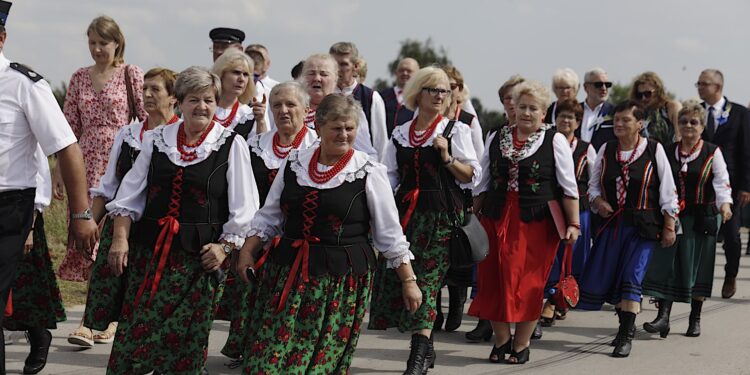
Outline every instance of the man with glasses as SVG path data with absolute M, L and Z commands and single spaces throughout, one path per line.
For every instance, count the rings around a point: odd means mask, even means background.
M 584 109 L 581 125 L 576 132 L 576 136 L 582 140 L 591 144 L 594 148 L 598 150 L 600 146 L 610 140 L 615 139 L 613 128 L 613 105 L 607 101 L 612 83 L 608 78 L 607 74 L 602 68 L 595 68 L 585 73 L 584 78 L 584 89 L 587 95 L 585 100 L 581 104 Z
M 702 136 L 705 141 L 718 145 L 721 149 L 726 161 L 734 198 L 733 211 L 736 213 L 750 201 L 750 118 L 745 107 L 735 102 L 731 102 L 722 94 L 724 81 L 723 75 L 719 70 L 707 69 L 702 71 L 695 85 L 706 109 L 706 127 Z M 741 253 L 741 243 L 739 231 L 741 215 L 736 214 L 727 222 L 723 224 L 721 229 L 724 240 L 723 247 L 725 251 L 726 261 L 724 282 L 722 288 L 722 298 L 731 298 L 736 292 L 736 281 Z
M 243 50 L 242 43 L 245 38 L 245 33 L 241 30 L 230 28 L 218 27 L 220 28 L 215 28 L 210 31 L 209 36 L 212 41 L 212 46 L 210 49 L 213 54 L 213 62 L 220 56 L 229 48 L 236 48 L 241 51 Z

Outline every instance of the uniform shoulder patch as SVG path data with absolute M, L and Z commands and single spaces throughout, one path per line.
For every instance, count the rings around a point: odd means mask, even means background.
M 37 82 L 43 78 L 42 76 L 23 64 L 12 62 L 9 67 L 21 73 L 26 76 L 34 82 Z

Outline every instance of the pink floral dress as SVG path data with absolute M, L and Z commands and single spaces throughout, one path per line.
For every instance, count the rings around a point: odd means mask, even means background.
M 101 92 L 95 92 L 90 75 L 90 67 L 81 68 L 73 74 L 70 81 L 64 106 L 64 114 L 78 140 L 84 158 L 88 188 L 96 187 L 107 166 L 110 150 L 119 129 L 130 122 L 129 115 L 125 72 L 126 66 L 132 83 L 133 95 L 138 117 L 144 120 L 147 116 L 143 104 L 143 71 L 135 65 L 122 65 L 116 68 L 111 78 L 105 84 Z M 64 280 L 75 281 L 88 281 L 90 267 L 96 254 L 89 258 L 69 245 L 64 259 L 58 271 L 59 277 Z M 89 205 L 91 205 L 91 198 L 89 194 Z

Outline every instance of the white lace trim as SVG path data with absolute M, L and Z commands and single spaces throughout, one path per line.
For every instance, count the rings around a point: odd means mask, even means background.
M 403 264 L 410 264 L 410 261 L 415 259 L 415 257 L 409 249 L 407 244 L 403 244 L 405 245 L 400 246 L 399 253 L 404 253 L 389 259 L 387 259 L 387 268 L 391 269 L 395 269 L 399 267 Z
M 278 158 L 273 151 L 273 140 L 274 136 L 277 132 L 276 129 L 259 135 L 252 135 L 248 141 L 251 152 L 261 158 L 268 169 L 279 169 L 281 165 L 286 158 Z M 305 149 L 311 147 L 316 144 L 317 136 L 313 130 L 308 129 L 304 138 L 299 147 L 299 149 Z M 283 149 L 289 150 L 291 146 Z
M 203 142 L 197 148 L 193 149 L 196 153 L 197 159 L 188 162 L 181 159 L 181 155 L 176 145 L 176 134 L 175 137 L 175 145 L 169 145 L 165 138 L 164 132 L 170 129 L 175 129 L 174 132 L 179 131 L 179 126 L 159 127 L 153 130 L 153 134 L 154 144 L 159 152 L 165 153 L 171 162 L 179 166 L 187 166 L 199 163 L 208 158 L 211 152 L 218 151 L 224 144 L 233 131 L 226 128 L 217 123 Z
M 240 235 L 228 233 L 225 233 L 220 236 L 219 240 L 227 242 L 233 244 L 236 248 L 240 248 L 244 245 L 245 239 L 246 238 Z
M 123 139 L 129 146 L 136 150 L 140 150 L 141 148 L 140 131 L 143 126 L 143 122 L 138 122 L 140 123 L 135 123 L 127 126 L 127 129 L 124 130 Z
M 372 171 L 375 166 L 367 154 L 356 150 L 353 157 L 340 173 L 324 184 L 319 184 L 312 181 L 309 176 L 308 169 L 308 165 L 315 148 L 310 148 L 305 150 L 292 150 L 288 156 L 288 160 L 291 169 L 296 175 L 298 183 L 303 186 L 307 186 L 322 189 L 328 189 L 337 187 L 346 182 L 352 182 L 358 179 L 363 179 Z M 329 166 L 323 166 L 326 168 L 332 168 Z
M 274 234 L 270 232 L 255 228 L 251 228 L 246 234 L 246 238 L 253 237 L 251 236 L 256 236 L 260 238 L 262 242 L 267 242 L 270 238 L 274 236 Z
M 115 208 L 108 212 L 109 216 L 113 218 L 119 216 L 128 217 L 134 222 L 136 221 L 135 218 L 136 213 L 132 211 L 125 208 Z

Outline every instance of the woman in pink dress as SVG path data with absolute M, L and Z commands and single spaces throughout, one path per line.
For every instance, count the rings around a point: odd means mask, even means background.
M 143 104 L 143 71 L 137 66 L 124 64 L 125 39 L 115 20 L 105 16 L 94 18 L 87 30 L 88 45 L 94 65 L 77 70 L 71 77 L 64 106 L 64 114 L 78 140 L 84 156 L 88 184 L 89 188 L 98 186 L 100 178 L 104 173 L 108 162 L 109 153 L 117 133 L 121 127 L 128 124 L 135 117 L 143 118 L 147 117 Z M 88 281 L 91 266 L 96 254 L 85 254 L 75 249 L 69 244 L 66 255 L 58 271 L 59 277 L 65 280 L 84 282 Z M 62 184 L 61 171 L 57 169 L 53 183 L 55 197 L 62 200 Z M 91 340 L 92 331 L 82 325 L 70 335 Z M 131 96 L 126 83 L 126 76 L 130 82 Z

